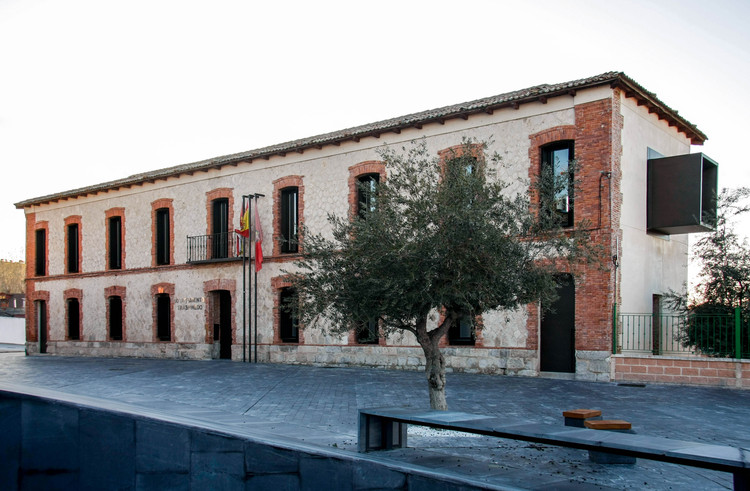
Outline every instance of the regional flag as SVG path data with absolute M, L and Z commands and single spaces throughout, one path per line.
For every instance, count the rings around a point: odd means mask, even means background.
M 263 237 L 261 222 L 259 217 L 257 201 L 254 211 L 253 224 L 254 235 L 253 233 L 253 238 L 255 245 L 255 272 L 260 271 L 262 267 L 263 257 L 262 245 Z

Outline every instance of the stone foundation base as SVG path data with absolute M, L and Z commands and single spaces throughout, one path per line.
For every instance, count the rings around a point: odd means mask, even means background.
M 294 364 L 324 366 L 369 366 L 388 369 L 400 369 L 424 371 L 425 359 L 421 347 L 310 345 L 262 345 L 257 348 L 258 361 L 265 363 Z M 59 355 L 180 359 L 215 359 L 219 356 L 218 344 L 156 343 L 136 342 L 88 342 L 67 341 L 48 343 L 47 353 Z M 442 351 L 445 358 L 447 372 L 458 372 L 526 376 L 539 376 L 539 370 L 537 350 L 499 348 L 443 347 Z M 610 353 L 597 351 L 577 351 L 575 380 L 610 381 Z M 232 361 L 242 361 L 242 346 L 234 345 L 232 349 Z M 38 354 L 38 343 L 27 343 L 27 354 Z M 251 356 L 248 349 L 247 361 Z

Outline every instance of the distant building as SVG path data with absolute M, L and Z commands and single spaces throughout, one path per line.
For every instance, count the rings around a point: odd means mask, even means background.
M 23 317 L 25 314 L 25 293 L 24 280 L 26 268 L 23 261 L 11 261 L 0 259 L 0 316 Z
M 448 369 L 526 375 L 554 372 L 591 380 L 610 380 L 612 349 L 621 342 L 613 337 L 613 311 L 646 312 L 659 308 L 659 294 L 686 282 L 687 233 L 710 229 L 717 165 L 700 154 L 687 158 L 692 144 L 701 145 L 707 136 L 660 100 L 621 72 L 613 72 L 575 81 L 535 87 L 240 153 L 140 174 L 110 182 L 23 201 L 15 205 L 26 213 L 27 287 L 27 352 L 32 353 L 179 358 L 230 358 L 237 361 L 248 357 L 254 335 L 243 330 L 243 274 L 235 243 L 243 194 L 264 194 L 257 202 L 265 238 L 265 261 L 258 275 L 258 356 L 263 362 L 420 368 L 424 363 L 420 347 L 410 335 L 378 336 L 374 340 L 330 334 L 315 328 L 298 329 L 291 317 L 275 308 L 290 293 L 283 272 L 300 253 L 290 240 L 303 225 L 314 231 L 328 231 L 327 214 L 348 215 L 359 203 L 357 182 L 378 182 L 387 172 L 376 151 L 384 145 L 399 146 L 421 137 L 434 154 L 459 146 L 465 137 L 494 141 L 489 150 L 501 153 L 513 178 L 534 179 L 546 165 L 565 173 L 570 159 L 577 159 L 581 194 L 574 199 L 567 193 L 557 196 L 558 210 L 572 229 L 586 223 L 587 230 L 617 263 L 602 268 L 581 266 L 574 282 L 566 270 L 560 270 L 560 296 L 555 315 L 541 316 L 539 304 L 510 312 L 485 312 L 477 330 L 451 332 L 444 341 Z M 681 156 L 673 166 L 661 165 L 656 158 Z

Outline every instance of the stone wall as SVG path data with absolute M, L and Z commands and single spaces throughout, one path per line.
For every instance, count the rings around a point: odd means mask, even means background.
M 61 489 L 131 489 L 152 490 L 175 489 L 289 489 L 405 489 L 478 490 L 486 487 L 467 478 L 441 475 L 414 466 L 383 462 L 367 455 L 284 441 L 272 441 L 218 429 L 205 423 L 164 416 L 144 415 L 132 406 L 87 398 L 78 401 L 71 396 L 40 389 L 9 390 L 0 388 L 0 429 L 4 433 L 0 443 L 0 484 L 8 490 Z

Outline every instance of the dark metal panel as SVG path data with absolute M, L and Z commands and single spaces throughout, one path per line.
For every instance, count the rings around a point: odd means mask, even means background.
M 652 159 L 648 159 L 647 168 L 647 231 L 664 234 L 679 234 L 712 231 L 716 222 L 716 202 L 718 179 L 718 164 L 703 154 L 698 153 Z

